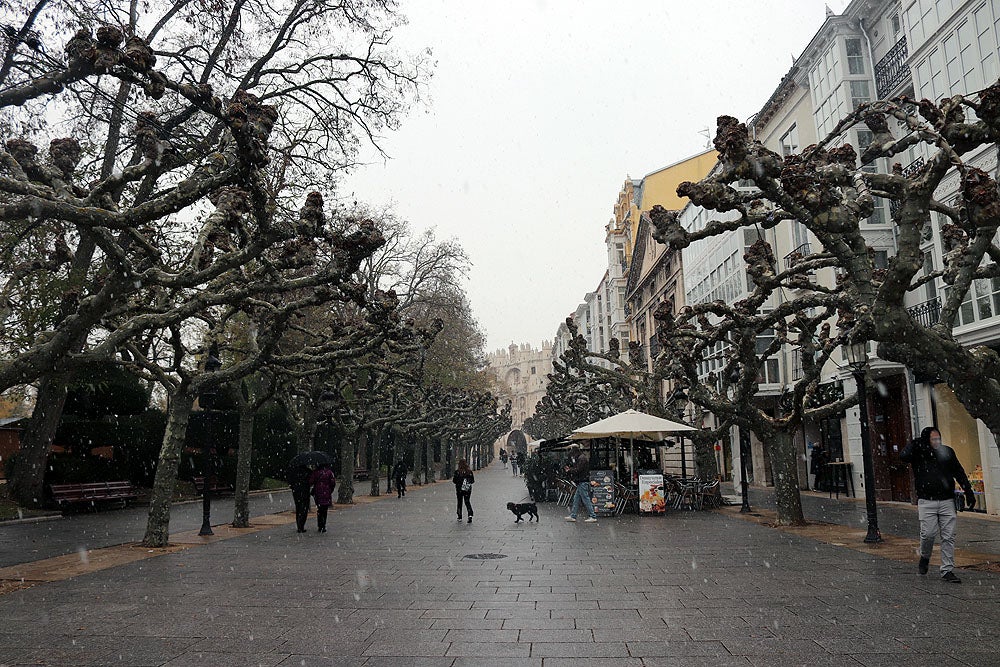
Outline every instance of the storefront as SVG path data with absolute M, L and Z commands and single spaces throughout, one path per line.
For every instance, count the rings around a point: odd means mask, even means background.
M 997 513 L 986 493 L 983 461 L 984 447 L 980 437 L 981 423 L 971 416 L 959 401 L 950 387 L 942 382 L 932 386 L 932 402 L 936 425 L 941 433 L 943 442 L 954 450 L 958 458 L 969 477 L 977 497 L 977 510 Z

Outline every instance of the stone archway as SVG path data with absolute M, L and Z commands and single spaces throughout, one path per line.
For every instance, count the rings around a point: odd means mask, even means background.
M 513 430 L 508 435 L 505 441 L 505 448 L 509 453 L 516 452 L 522 452 L 527 453 L 527 439 L 524 433 L 520 430 Z

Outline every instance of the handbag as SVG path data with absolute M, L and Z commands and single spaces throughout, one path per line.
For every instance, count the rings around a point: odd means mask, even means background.
M 460 488 L 463 493 L 471 492 L 472 484 L 468 478 L 462 480 L 463 481 Z

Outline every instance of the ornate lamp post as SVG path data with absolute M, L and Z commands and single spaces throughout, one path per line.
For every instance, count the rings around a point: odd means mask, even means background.
M 203 444 L 203 523 L 198 534 L 202 536 L 210 536 L 214 534 L 211 525 L 211 490 L 213 478 L 215 474 L 215 449 L 208 429 L 218 393 L 218 389 L 213 386 L 203 390 L 199 396 L 199 406 L 206 412 L 205 437 Z M 212 345 L 205 363 L 205 373 L 215 373 L 222 367 L 217 345 Z
M 866 509 L 868 529 L 864 539 L 864 543 L 881 543 L 882 539 L 878 525 L 877 507 L 874 469 L 869 431 L 866 386 L 865 380 L 868 362 L 867 345 L 865 341 L 860 341 L 845 346 L 845 350 L 850 367 L 856 383 L 859 400 L 859 407 Z
M 679 407 L 681 401 L 687 401 L 688 397 L 683 388 L 679 387 L 673 392 L 672 399 L 677 409 L 678 416 L 683 422 L 684 414 L 684 409 Z M 686 467 L 686 455 L 684 438 L 681 434 L 678 438 L 681 449 L 681 456 L 682 478 L 683 482 L 687 480 Z
M 751 509 L 749 501 L 749 485 L 748 481 L 750 460 L 752 456 L 750 434 L 749 428 L 741 424 L 737 424 L 739 444 L 740 460 L 741 497 L 742 503 L 740 513 L 750 513 Z M 730 383 L 733 384 L 739 381 L 740 375 L 738 368 L 733 368 L 730 377 Z

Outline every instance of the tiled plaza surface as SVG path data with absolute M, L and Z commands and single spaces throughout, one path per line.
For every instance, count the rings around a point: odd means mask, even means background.
M 964 585 L 946 585 L 936 576 L 919 577 L 915 566 L 801 538 L 717 513 L 673 513 L 663 517 L 602 519 L 598 524 L 567 524 L 559 507 L 540 505 L 541 523 L 516 525 L 503 504 L 524 499 L 524 483 L 497 467 L 477 474 L 474 524 L 455 521 L 453 490 L 446 483 L 331 514 L 329 533 L 297 535 L 291 526 L 280 527 L 0 596 L 0 665 L 367 665 L 488 665 L 550 667 L 561 665 L 908 665 L 995 665 L 1000 663 L 1000 575 L 964 572 Z M 465 555 L 499 553 L 503 559 L 472 560 Z

